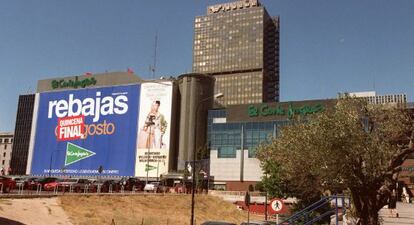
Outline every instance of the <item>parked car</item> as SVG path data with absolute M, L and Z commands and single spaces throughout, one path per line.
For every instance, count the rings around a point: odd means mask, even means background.
M 16 187 L 23 186 L 24 186 L 26 181 L 28 178 L 29 177 L 14 177 L 13 179 L 16 183 Z
M 50 180 L 50 182 L 46 182 L 43 186 L 43 189 L 46 191 L 52 191 L 57 190 L 58 187 L 60 183 L 60 182 L 64 181 L 61 179 L 57 179 L 53 180 Z
M 32 190 L 36 190 L 37 189 L 37 185 L 41 183 L 39 183 L 40 178 L 36 177 L 29 177 L 24 183 L 24 189 Z
M 42 187 L 43 190 L 45 188 L 45 184 L 50 183 L 56 182 L 55 181 L 59 178 L 51 177 L 48 177 L 40 179 L 37 181 Z
M 235 225 L 237 224 L 227 222 L 217 221 L 207 221 L 201 224 L 202 225 Z
M 120 187 L 123 186 L 125 191 L 132 191 L 133 187 L 135 190 L 133 191 L 142 191 L 144 188 L 145 183 L 137 178 L 122 178 L 118 183 Z
M 86 189 L 87 191 L 88 192 L 93 192 L 94 190 L 94 186 L 93 186 L 91 181 L 87 179 L 77 179 L 77 182 L 73 184 L 73 189 L 74 191 L 79 193 L 81 192 L 85 192 Z
M 156 188 L 157 189 L 159 183 L 147 183 L 144 187 L 144 191 L 147 192 L 156 192 Z
M 169 190 L 169 188 L 165 186 L 162 185 L 161 182 L 153 182 L 146 184 L 144 188 L 145 193 L 146 192 L 163 193 L 168 192 Z
M 95 188 L 100 182 L 101 184 L 101 192 L 109 192 L 112 188 L 112 192 L 116 192 L 119 191 L 119 181 L 115 180 L 100 180 L 102 181 L 97 181 L 95 185 L 94 184 Z
M 59 183 L 58 187 L 59 191 L 65 191 L 63 192 L 70 191 L 71 187 L 73 188 L 74 185 L 75 184 L 77 183 L 79 179 L 75 178 L 66 178 L 68 179 L 64 179 L 60 182 Z M 73 190 L 75 189 L 71 189 Z
M 3 193 L 8 193 L 13 189 L 15 188 L 16 184 L 16 182 L 12 179 L 8 177 L 2 176 L 0 176 L 0 191 Z
M 174 188 L 174 192 L 177 193 L 186 193 L 186 189 L 185 185 L 181 183 L 176 183 L 178 184 L 175 184 Z

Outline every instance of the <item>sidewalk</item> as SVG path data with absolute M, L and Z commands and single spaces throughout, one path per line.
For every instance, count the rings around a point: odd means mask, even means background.
M 409 225 L 407 224 L 413 225 L 414 223 L 414 204 L 410 204 L 397 202 L 397 210 L 399 214 L 399 218 L 390 218 L 389 215 L 388 209 L 385 208 L 380 211 L 380 215 L 381 215 L 384 221 L 383 225 Z

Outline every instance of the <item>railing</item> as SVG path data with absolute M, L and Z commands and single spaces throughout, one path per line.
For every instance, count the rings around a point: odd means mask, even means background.
M 209 194 L 214 195 L 223 195 L 240 196 L 245 196 L 246 192 L 247 191 L 221 191 L 209 190 Z M 250 196 L 264 196 L 267 194 L 264 192 L 249 192 Z
M 339 223 L 339 209 L 342 208 L 342 215 L 346 214 L 346 204 L 345 199 L 350 199 L 346 196 L 340 195 L 333 196 L 327 196 L 322 198 L 318 201 L 297 212 L 293 215 L 278 224 L 294 224 L 298 222 L 301 222 L 306 225 L 310 225 L 328 216 L 335 215 L 335 224 L 338 225 Z M 312 219 L 311 214 L 317 210 L 323 208 L 321 207 L 328 206 L 330 209 L 313 218 Z M 332 201 L 335 201 L 333 210 L 332 207 Z M 341 200 L 341 206 L 339 206 L 338 200 Z

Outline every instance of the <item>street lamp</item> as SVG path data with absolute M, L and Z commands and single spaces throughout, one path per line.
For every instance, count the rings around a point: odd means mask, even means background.
M 205 98 L 198 102 L 196 108 L 195 113 L 194 132 L 193 131 L 194 136 L 193 155 L 193 159 L 192 178 L 192 188 L 191 207 L 191 219 L 190 224 L 193 225 L 194 225 L 194 215 L 195 197 L 195 185 L 196 181 L 195 174 L 196 176 L 195 170 L 196 170 L 195 166 L 196 158 L 196 150 L 197 126 L 197 118 L 199 106 L 203 103 L 211 99 L 219 99 L 225 96 L 224 95 L 224 94 L 220 92 L 212 96 Z

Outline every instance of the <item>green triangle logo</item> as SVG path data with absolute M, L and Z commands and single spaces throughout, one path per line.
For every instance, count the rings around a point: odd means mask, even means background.
M 156 169 L 157 167 L 146 164 L 145 172 L 146 171 L 150 171 Z
M 92 156 L 96 154 L 96 153 L 81 147 L 69 142 L 68 141 L 67 145 L 65 161 L 65 166 L 67 166 L 74 163 Z

